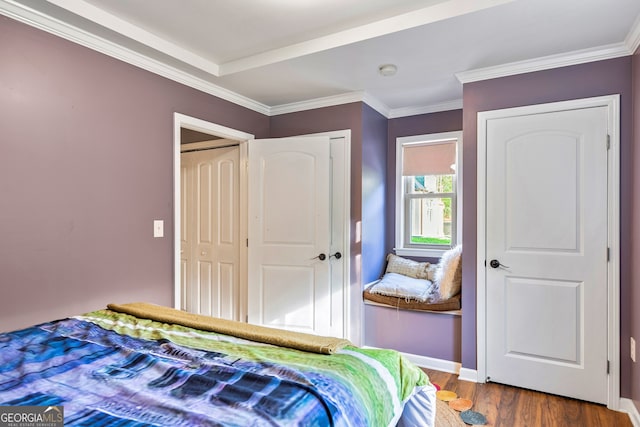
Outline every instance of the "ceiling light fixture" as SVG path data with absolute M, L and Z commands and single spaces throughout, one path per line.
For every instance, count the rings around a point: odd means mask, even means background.
M 383 64 L 378 67 L 379 74 L 383 76 L 392 76 L 396 74 L 397 70 L 397 66 L 394 64 Z

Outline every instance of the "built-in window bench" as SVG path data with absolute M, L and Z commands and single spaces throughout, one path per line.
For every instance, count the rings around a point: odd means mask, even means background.
M 378 282 L 376 281 L 367 286 L 363 293 L 364 303 L 368 305 L 379 306 L 398 309 L 418 311 L 422 311 L 447 314 L 461 315 L 461 294 L 456 295 L 449 299 L 423 302 L 415 300 L 379 294 L 370 292 L 370 288 Z
M 462 246 L 458 246 L 446 252 L 436 265 L 428 262 L 419 262 L 391 254 L 387 255 L 387 263 L 384 275 L 379 279 L 367 285 L 363 292 L 363 299 L 365 304 L 389 307 L 406 310 L 423 311 L 461 315 L 461 264 Z

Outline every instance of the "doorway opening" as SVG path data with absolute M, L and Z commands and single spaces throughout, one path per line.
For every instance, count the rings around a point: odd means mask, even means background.
M 185 143 L 189 145 L 189 150 L 197 150 L 234 145 L 238 147 L 239 153 L 239 164 L 245 164 L 247 156 L 247 141 L 254 139 L 254 135 L 178 113 L 174 113 L 174 307 L 178 309 L 184 309 L 186 303 L 184 290 L 182 285 L 184 278 L 182 257 L 184 230 L 182 226 L 182 218 L 185 213 L 183 209 L 184 187 L 181 176 L 182 172 L 181 155 Z M 239 203 L 239 241 L 245 240 L 247 235 L 246 222 L 246 172 L 245 168 L 240 168 L 238 177 L 239 183 L 238 193 Z M 238 287 L 236 295 L 238 301 L 246 301 L 246 267 L 247 255 L 246 248 L 242 244 L 239 249 Z M 246 304 L 237 304 L 232 317 L 239 320 L 246 318 Z

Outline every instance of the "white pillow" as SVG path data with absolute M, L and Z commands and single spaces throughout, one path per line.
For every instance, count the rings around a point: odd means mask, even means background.
M 462 275 L 461 268 L 462 244 L 455 247 L 444 253 L 439 263 L 434 276 L 434 280 L 438 287 L 441 299 L 449 299 L 461 292 Z
M 396 273 L 419 279 L 423 279 L 432 280 L 432 270 L 430 270 L 430 262 L 419 262 L 397 256 L 393 254 L 388 254 L 387 261 L 386 273 Z
M 370 288 L 368 292 L 384 295 L 404 298 L 407 300 L 416 300 L 422 302 L 426 301 L 430 294 L 434 284 L 430 280 L 412 278 L 398 273 L 386 273 L 381 280 Z

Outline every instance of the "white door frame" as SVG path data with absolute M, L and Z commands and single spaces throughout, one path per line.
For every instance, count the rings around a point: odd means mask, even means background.
M 608 393 L 607 408 L 618 411 L 620 403 L 620 325 L 619 317 L 620 309 L 619 253 L 620 231 L 619 217 L 620 209 L 619 173 L 620 169 L 620 116 L 619 95 L 606 96 L 536 105 L 481 112 L 477 115 L 477 251 L 476 266 L 477 288 L 476 302 L 477 318 L 477 376 L 479 382 L 486 382 L 486 269 L 485 265 L 486 255 L 486 157 L 487 153 L 486 122 L 491 119 L 558 111 L 570 109 L 578 109 L 604 106 L 608 107 L 608 116 L 610 140 L 610 148 L 608 154 L 608 201 L 608 232 L 609 262 L 607 267 L 608 281 L 608 357 L 610 364 L 610 374 L 608 378 Z
M 180 267 L 181 190 L 180 186 L 181 134 L 180 129 L 184 128 L 219 137 L 237 141 L 240 149 L 240 165 L 246 165 L 247 159 L 247 140 L 254 139 L 254 135 L 176 112 L 174 116 L 173 168 L 174 210 L 174 307 L 180 309 L 182 302 Z M 240 188 L 240 241 L 246 241 L 247 235 L 247 225 L 246 213 L 247 199 L 246 190 L 247 176 L 246 167 L 241 167 L 239 180 Z M 246 295 L 246 277 L 247 249 L 245 244 L 240 246 L 240 288 L 238 294 L 239 302 L 238 312 L 240 320 L 246 318 L 246 304 L 242 302 Z

